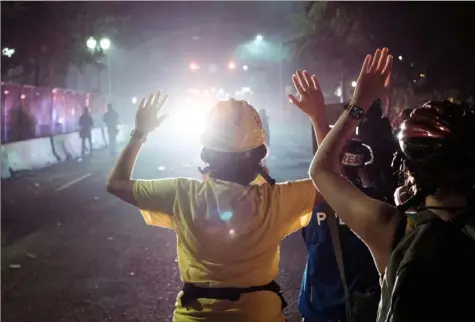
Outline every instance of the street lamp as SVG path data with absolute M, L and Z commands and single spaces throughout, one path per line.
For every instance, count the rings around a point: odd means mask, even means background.
M 278 88 L 278 93 L 284 93 L 285 90 L 284 85 L 284 80 L 283 76 L 284 72 L 284 60 L 285 56 L 284 51 L 284 44 L 280 39 L 277 46 L 272 44 L 272 41 L 268 41 L 264 40 L 263 34 L 257 34 L 252 42 L 252 44 L 256 53 L 253 55 L 258 55 L 261 53 L 273 51 L 279 53 L 278 66 L 279 77 Z M 280 110 L 284 112 L 284 101 L 282 96 L 279 100 L 280 102 Z
M 92 50 L 93 52 L 96 49 L 97 45 L 97 40 L 96 42 L 95 38 L 91 37 L 87 40 L 86 44 L 88 49 Z
M 109 38 L 102 38 L 98 43 L 96 39 L 92 36 L 86 41 L 86 45 L 89 50 L 93 52 L 97 51 L 101 49 L 104 52 L 108 51 L 111 47 L 111 42 Z M 110 101 L 111 95 L 111 64 L 110 55 L 106 55 L 107 62 L 108 78 L 108 95 Z
M 15 50 L 11 48 L 5 47 L 4 49 L 3 47 L 2 53 L 4 56 L 11 57 L 15 52 Z
M 231 69 L 235 69 L 236 68 L 236 64 L 235 63 L 231 61 L 231 62 L 228 63 L 228 68 Z
M 111 46 L 111 41 L 107 38 L 102 38 L 100 41 L 100 45 L 101 49 L 106 50 L 108 50 Z
M 356 87 L 357 83 L 356 81 L 352 81 L 351 85 L 354 89 Z
M 400 62 L 401 61 L 403 60 L 403 56 L 400 55 L 398 58 Z
M 248 70 L 248 66 L 247 65 L 243 65 L 242 68 L 244 71 Z
M 106 56 L 108 68 L 107 67 L 108 73 L 108 91 L 109 101 L 111 98 L 111 63 L 110 54 L 106 55 Z M 102 38 L 99 43 L 101 49 L 105 52 L 110 49 L 111 45 L 111 43 L 110 39 L 106 38 Z

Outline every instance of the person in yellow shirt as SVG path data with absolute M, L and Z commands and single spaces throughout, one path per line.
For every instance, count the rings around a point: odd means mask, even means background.
M 285 304 L 279 285 L 275 282 L 279 264 L 279 243 L 284 237 L 306 225 L 310 218 L 314 202 L 320 202 L 320 197 L 310 179 L 276 183 L 264 169 L 261 162 L 267 153 L 261 119 L 255 109 L 246 102 L 232 99 L 218 102 L 208 116 L 206 129 L 203 134 L 201 158 L 208 165 L 200 171 L 208 176 L 207 180 L 172 178 L 153 180 L 132 180 L 131 176 L 135 160 L 148 134 L 161 124 L 164 118 L 157 115 L 163 103 L 158 92 L 141 102 L 136 115 L 135 126 L 129 142 L 121 154 L 107 182 L 107 191 L 138 208 L 147 224 L 170 229 L 177 234 L 177 252 L 180 275 L 184 283 L 183 289 L 178 295 L 172 321 L 196 321 L 257 322 L 284 321 L 282 310 Z M 268 182 L 261 185 L 251 184 L 259 174 Z M 317 116 L 310 116 L 315 125 Z

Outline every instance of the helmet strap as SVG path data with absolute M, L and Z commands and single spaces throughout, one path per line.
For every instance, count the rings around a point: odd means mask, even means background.
M 276 181 L 276 180 L 271 177 L 270 176 L 267 171 L 266 171 L 262 165 L 259 165 L 257 169 L 257 174 L 261 175 L 269 184 L 274 185 L 275 185 Z

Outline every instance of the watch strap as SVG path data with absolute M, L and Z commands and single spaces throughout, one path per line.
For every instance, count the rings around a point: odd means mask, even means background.
M 362 108 L 356 105 L 348 104 L 350 105 L 345 106 L 345 109 L 352 118 L 355 119 L 359 120 L 362 119 L 365 113 L 365 110 Z
M 130 137 L 133 138 L 139 139 L 140 141 L 144 142 L 146 139 L 147 138 L 145 133 L 142 131 L 135 129 L 133 129 L 130 134 Z

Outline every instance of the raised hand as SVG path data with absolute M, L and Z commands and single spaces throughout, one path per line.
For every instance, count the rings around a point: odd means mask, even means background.
M 135 124 L 135 129 L 147 134 L 151 132 L 157 128 L 163 121 L 168 115 L 164 114 L 159 117 L 158 118 L 158 114 L 165 103 L 166 103 L 168 97 L 166 94 L 161 100 L 161 91 L 158 91 L 150 95 L 148 98 L 142 99 L 139 105 L 136 113 Z
M 358 78 L 357 83 L 352 101 L 352 104 L 356 105 L 364 109 L 368 109 L 377 98 L 385 99 L 389 92 L 391 83 L 391 76 L 393 56 L 389 54 L 388 48 L 384 48 L 382 49 L 377 49 L 373 57 L 370 53 L 365 57 L 360 74 Z
M 323 94 L 320 87 L 319 83 L 315 75 L 310 76 L 310 75 L 307 71 L 303 71 L 297 70 L 296 74 L 293 75 L 292 78 L 293 83 L 299 95 L 299 100 L 294 95 L 290 94 L 288 96 L 290 102 L 296 106 L 305 113 L 310 116 L 318 116 L 325 112 L 325 108 Z

